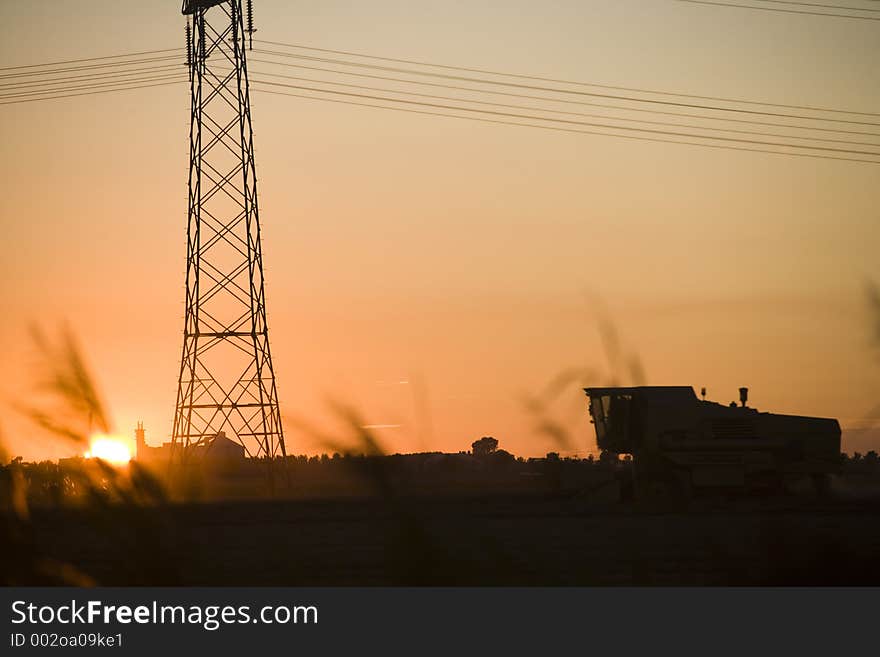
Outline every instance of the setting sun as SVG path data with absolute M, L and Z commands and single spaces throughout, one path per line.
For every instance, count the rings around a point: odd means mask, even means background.
M 132 458 L 132 452 L 129 443 L 125 439 L 105 436 L 97 436 L 91 439 L 90 448 L 85 454 L 85 458 L 98 458 L 112 464 L 120 465 L 127 464 Z

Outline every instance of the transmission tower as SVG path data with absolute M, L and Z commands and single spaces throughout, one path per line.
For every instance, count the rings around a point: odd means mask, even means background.
M 187 454 L 193 446 L 206 445 L 221 431 L 242 445 L 250 457 L 286 456 L 266 319 L 264 281 L 245 42 L 253 33 L 252 0 L 246 0 L 247 17 L 242 14 L 242 0 L 185 0 L 181 13 L 187 16 L 187 63 L 191 85 L 191 114 L 185 322 L 181 363 L 172 444 Z

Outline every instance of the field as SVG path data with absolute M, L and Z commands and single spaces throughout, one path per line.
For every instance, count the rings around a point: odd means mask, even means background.
M 785 585 L 880 584 L 880 505 L 875 501 L 825 501 L 791 498 L 775 500 L 707 500 L 686 509 L 639 508 L 619 503 L 587 501 L 576 496 L 527 493 L 471 497 L 437 496 L 428 497 L 173 504 L 157 507 L 123 507 L 35 510 L 30 518 L 34 544 L 43 555 L 71 565 L 103 585 Z

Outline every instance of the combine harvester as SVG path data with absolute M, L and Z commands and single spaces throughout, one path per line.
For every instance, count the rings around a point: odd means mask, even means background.
M 767 493 L 784 490 L 786 486 L 799 480 L 810 480 L 821 495 L 828 491 L 831 475 L 840 471 L 840 429 L 838 420 L 766 413 L 747 406 L 748 388 L 740 388 L 741 407 L 732 402 L 729 406 L 698 399 L 692 387 L 644 387 L 586 388 L 592 422 L 595 426 L 598 447 L 614 454 L 632 456 L 631 479 L 621 487 L 625 497 L 630 487 L 638 499 L 666 498 L 686 498 L 706 489 L 740 493 L 759 491 Z

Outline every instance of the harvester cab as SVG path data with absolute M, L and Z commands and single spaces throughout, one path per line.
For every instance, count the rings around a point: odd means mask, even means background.
M 596 432 L 597 444 L 600 449 L 618 453 L 633 453 L 640 442 L 640 429 L 632 392 L 625 389 L 605 388 L 607 389 L 589 389 L 589 395 L 590 403 L 589 410 Z

